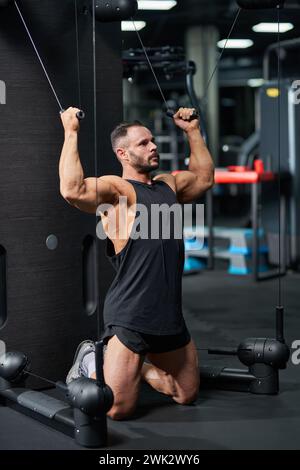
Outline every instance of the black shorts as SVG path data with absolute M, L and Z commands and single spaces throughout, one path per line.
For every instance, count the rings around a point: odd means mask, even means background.
M 160 353 L 169 352 L 186 346 L 191 341 L 191 337 L 186 327 L 183 329 L 182 333 L 174 335 L 152 335 L 139 332 L 120 326 L 113 325 L 108 327 L 107 327 L 101 338 L 104 342 L 105 345 L 112 336 L 116 335 L 121 342 L 129 349 L 135 353 L 142 355 L 145 355 L 149 353 Z

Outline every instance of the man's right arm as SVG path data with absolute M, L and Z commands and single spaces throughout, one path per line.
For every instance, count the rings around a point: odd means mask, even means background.
M 77 108 L 70 108 L 61 115 L 65 133 L 65 138 L 59 164 L 60 188 L 60 193 L 67 202 L 81 210 L 90 213 L 95 213 L 98 206 L 103 203 L 116 204 L 119 198 L 119 192 L 110 179 L 109 176 L 85 178 L 78 151 L 78 142 L 79 122 L 76 116 Z

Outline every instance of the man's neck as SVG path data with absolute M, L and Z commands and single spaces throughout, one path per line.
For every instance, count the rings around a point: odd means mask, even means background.
M 152 184 L 152 178 L 150 174 L 129 173 L 124 172 L 122 176 L 123 179 L 127 179 L 136 181 L 147 184 Z

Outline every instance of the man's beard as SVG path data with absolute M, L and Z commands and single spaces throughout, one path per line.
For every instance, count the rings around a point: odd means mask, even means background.
M 130 155 L 132 159 L 132 163 L 131 164 L 136 171 L 140 174 L 145 174 L 150 173 L 158 169 L 160 165 L 160 158 L 158 154 L 157 155 L 157 162 L 152 164 L 153 165 L 149 164 L 143 162 L 142 160 L 140 163 L 139 158 L 134 153 L 130 152 Z

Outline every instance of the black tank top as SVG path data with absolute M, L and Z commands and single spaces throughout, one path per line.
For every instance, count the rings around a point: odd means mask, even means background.
M 107 238 L 106 254 L 117 273 L 107 293 L 104 305 L 104 323 L 105 327 L 112 325 L 123 326 L 144 333 L 154 335 L 172 335 L 181 333 L 185 326 L 182 311 L 182 277 L 184 262 L 184 244 L 182 236 L 182 224 L 180 225 L 181 231 L 181 239 L 174 239 L 175 218 L 170 217 L 170 239 L 163 239 L 161 229 L 157 239 L 130 238 L 120 253 L 115 254 L 113 243 Z M 144 204 L 147 208 L 150 217 L 152 204 L 165 204 L 169 207 L 178 203 L 175 192 L 163 181 L 153 180 L 151 185 L 133 180 L 128 180 L 133 186 L 136 193 L 137 204 Z M 137 233 L 138 224 L 136 224 L 139 212 L 137 207 L 134 226 L 131 233 Z

